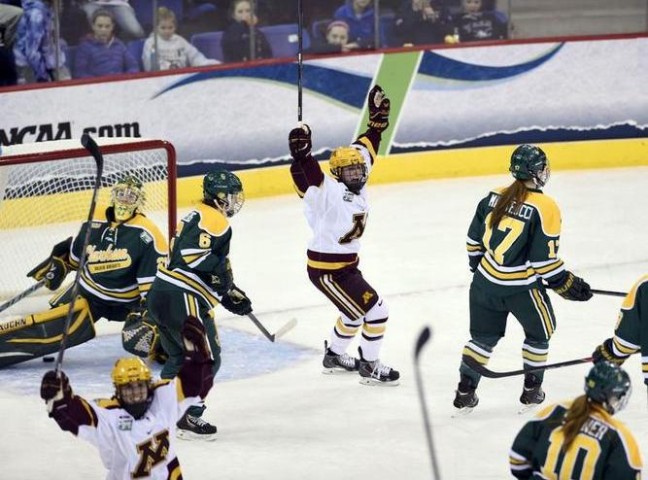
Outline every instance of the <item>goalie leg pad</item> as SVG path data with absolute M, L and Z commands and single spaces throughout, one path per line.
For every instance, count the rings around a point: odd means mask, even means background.
M 149 318 L 147 313 L 135 318 L 127 319 L 121 333 L 123 348 L 127 351 L 140 357 L 149 358 L 154 358 L 157 352 L 160 340 L 157 326 Z
M 49 310 L 25 317 L 19 320 L 14 320 L 4 328 L 0 327 L 0 368 L 58 352 L 65 327 L 65 322 L 69 308 L 69 304 L 65 304 Z M 87 301 L 79 296 L 75 302 L 66 343 L 66 348 L 84 343 L 95 337 L 94 322 Z

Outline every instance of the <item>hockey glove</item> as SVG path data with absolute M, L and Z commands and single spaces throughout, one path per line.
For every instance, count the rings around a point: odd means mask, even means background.
M 303 126 L 292 129 L 289 134 L 289 146 L 292 157 L 297 161 L 305 159 L 311 155 L 312 146 L 311 131 L 310 127 L 305 124 Z
M 52 416 L 52 411 L 62 404 L 60 403 L 69 400 L 72 396 L 72 390 L 69 384 L 69 380 L 66 374 L 62 370 L 58 375 L 56 371 L 52 370 L 44 374 L 41 384 L 40 395 L 42 399 L 46 401 L 49 414 Z
M 133 310 L 127 316 L 121 332 L 122 341 L 122 345 L 125 350 L 140 357 L 147 358 L 153 358 L 160 342 L 157 324 L 148 316 L 148 310 Z
M 389 127 L 390 100 L 385 95 L 385 93 L 379 85 L 375 85 L 369 93 L 368 100 L 369 120 L 367 126 L 381 133 Z
M 229 258 L 226 258 L 217 265 L 211 275 L 211 284 L 215 291 L 220 295 L 222 295 L 232 287 L 233 283 L 233 274 Z
M 624 364 L 625 358 L 621 358 L 617 356 L 613 353 L 611 345 L 612 343 L 612 339 L 608 339 L 600 345 L 596 347 L 595 351 L 592 354 L 592 359 L 593 363 L 597 363 L 600 361 L 608 361 L 620 365 Z
M 55 290 L 59 288 L 62 283 L 69 272 L 69 267 L 68 262 L 70 246 L 72 242 L 72 236 L 56 245 L 55 245 L 49 258 L 42 262 L 29 272 L 27 274 L 28 277 L 33 277 L 36 281 L 44 280 L 47 288 L 51 290 Z
M 182 330 L 183 343 L 184 343 L 185 356 L 195 362 L 200 363 L 208 362 L 212 359 L 210 350 L 206 338 L 206 333 L 204 325 L 196 318 L 192 316 L 189 316 L 184 323 Z
M 222 298 L 221 302 L 224 308 L 237 315 L 246 315 L 252 312 L 251 302 L 244 292 L 234 285 Z
M 590 286 L 581 278 L 566 270 L 566 275 L 564 275 L 559 283 L 555 284 L 550 283 L 548 286 L 565 299 L 573 301 L 588 301 L 592 296 Z

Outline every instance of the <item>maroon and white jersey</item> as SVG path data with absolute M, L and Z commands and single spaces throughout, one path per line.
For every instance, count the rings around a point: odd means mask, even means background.
M 357 263 L 360 246 L 360 238 L 364 232 L 369 210 L 366 187 L 362 188 L 358 194 L 351 192 L 344 184 L 324 174 L 316 160 L 310 156 L 304 160 L 292 162 L 291 172 L 298 194 L 303 198 L 305 215 L 313 234 L 308 245 L 308 265 L 313 268 L 328 270 L 333 270 Z M 375 159 L 380 136 L 370 131 L 359 137 L 351 146 L 359 151 L 364 159 L 369 174 Z

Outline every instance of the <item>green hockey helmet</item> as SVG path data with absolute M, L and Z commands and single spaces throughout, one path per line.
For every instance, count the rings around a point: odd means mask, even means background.
M 203 180 L 203 198 L 205 202 L 213 204 L 223 211 L 227 217 L 231 217 L 238 213 L 244 204 L 245 198 L 241 181 L 236 175 L 224 169 L 218 168 L 207 174 Z
M 631 394 L 631 383 L 630 378 L 627 372 L 614 363 L 606 361 L 598 361 L 591 369 L 585 379 L 585 395 L 592 401 L 601 404 L 608 413 L 613 414 L 625 408 Z
M 515 179 L 524 181 L 529 180 L 533 180 L 537 187 L 542 188 L 547 182 L 550 175 L 549 163 L 544 151 L 535 145 L 524 144 L 517 147 L 512 154 L 509 169 Z
M 131 218 L 135 213 L 138 208 L 141 208 L 145 201 L 142 182 L 134 176 L 126 176 L 115 184 L 111 191 L 111 202 L 114 212 L 115 219 L 119 221 L 125 221 Z

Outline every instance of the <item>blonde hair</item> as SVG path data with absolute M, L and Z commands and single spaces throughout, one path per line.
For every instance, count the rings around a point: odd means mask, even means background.
M 163 21 L 171 21 L 175 24 L 177 25 L 177 21 L 175 13 L 171 10 L 166 7 L 163 6 L 158 8 L 158 24 Z
M 591 413 L 591 405 L 586 395 L 583 395 L 576 398 L 565 415 L 562 427 L 564 438 L 562 449 L 566 452 L 569 448 L 580 431 L 584 423 L 589 417 Z

